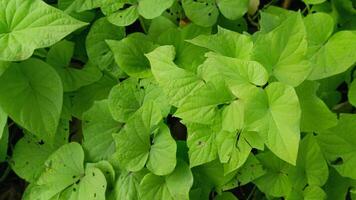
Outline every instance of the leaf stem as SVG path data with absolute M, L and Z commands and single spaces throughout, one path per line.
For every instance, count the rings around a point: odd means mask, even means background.
M 250 199 L 253 195 L 256 189 L 256 186 L 254 186 L 252 190 L 249 194 L 246 200 L 250 200 Z

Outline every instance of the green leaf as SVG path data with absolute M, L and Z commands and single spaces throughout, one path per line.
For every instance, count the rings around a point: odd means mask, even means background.
M 219 132 L 216 137 L 216 142 L 218 146 L 218 152 L 220 159 L 221 162 L 224 163 L 224 175 L 228 174 L 234 171 L 243 165 L 247 159 L 249 155 L 252 148 L 248 142 L 247 141 L 245 137 L 246 134 L 249 134 L 249 132 L 244 132 L 238 131 L 237 133 L 235 132 Z
M 307 56 L 310 57 L 324 45 L 324 44 L 332 34 L 334 29 L 334 21 L 332 17 L 328 14 L 320 12 L 321 13 L 316 13 L 307 15 L 303 20 L 306 29 L 308 45 L 308 51 Z
M 218 130 L 219 126 L 215 127 L 210 125 L 194 124 L 186 124 L 188 131 L 187 145 L 189 149 L 189 159 L 190 167 L 198 166 L 199 165 L 212 161 L 217 158 L 216 131 Z
M 120 10 L 108 16 L 107 18 L 109 22 L 118 26 L 127 26 L 133 23 L 138 19 L 139 15 L 137 6 L 134 5 L 127 8 L 123 10 Z
M 204 0 L 200 1 L 190 0 L 182 0 L 182 2 L 183 8 L 187 17 L 196 24 L 200 26 L 206 27 L 210 27 L 214 25 L 215 24 L 217 20 L 219 15 L 219 11 L 215 4 L 217 2 L 214 0 Z
M 174 115 L 184 120 L 184 121 L 194 123 L 209 124 L 213 123 L 214 119 L 219 111 L 218 105 L 227 103 L 233 100 L 234 98 L 231 93 L 227 88 L 224 83 L 213 84 L 209 81 L 207 84 L 193 92 L 193 94 L 187 97 L 183 103 L 177 110 Z
M 172 173 L 164 177 L 155 175 L 150 173 L 145 176 L 141 182 L 140 187 L 140 196 L 142 200 L 148 200 L 152 199 L 159 200 L 189 200 L 189 191 L 193 184 L 193 176 L 190 170 L 188 165 L 182 161 L 178 160 L 177 166 Z
M 73 55 L 74 51 L 74 43 L 70 42 L 64 40 L 52 46 L 48 53 L 46 61 L 49 64 L 56 70 L 58 74 L 61 78 L 63 85 L 63 90 L 66 92 L 74 91 L 84 86 L 89 85 L 99 80 L 102 75 L 97 66 L 92 63 L 88 62 L 82 69 L 78 69 L 71 65 L 71 59 Z
M 316 80 L 328 77 L 344 72 L 354 64 L 356 59 L 356 33 L 352 31 L 339 31 L 330 38 L 325 45 L 324 45 L 315 53 L 311 59 L 311 61 L 313 68 L 311 73 L 308 78 L 308 79 L 312 80 Z
M 293 183 L 293 189 L 302 191 L 307 185 L 319 186 L 323 186 L 327 182 L 329 172 L 327 163 L 317 142 L 315 138 L 310 133 L 304 137 L 300 144 L 298 159 L 295 167 L 291 167 L 288 173 L 290 179 Z
M 187 40 L 191 43 L 203 47 L 220 54 L 224 56 L 227 56 L 241 59 L 246 60 L 250 59 L 252 52 L 253 44 L 251 38 L 248 36 L 222 28 L 223 27 L 218 27 L 218 31 L 217 34 L 211 35 L 200 35 L 191 40 Z
M 135 172 L 129 172 L 125 171 L 121 172 L 120 176 L 117 181 L 116 184 L 113 196 L 113 199 L 122 199 L 139 200 L 139 191 L 140 183 L 142 179 L 146 174 L 146 170 L 141 170 L 143 171 Z
M 267 194 L 275 197 L 279 197 L 286 196 L 291 191 L 293 183 L 290 180 L 288 176 L 288 170 L 290 165 L 276 157 L 270 152 L 262 153 L 257 155 L 258 160 L 262 163 L 266 170 L 266 174 L 254 181 L 254 182 L 261 191 Z
M 173 45 L 175 48 L 175 52 L 174 63 L 179 67 L 187 70 L 192 72 L 196 72 L 196 70 L 201 63 L 205 60 L 205 54 L 207 50 L 206 49 L 192 44 L 186 41 L 199 35 L 204 34 L 209 34 L 211 31 L 211 29 L 198 26 L 194 24 L 190 24 L 182 28 L 178 27 L 179 28 L 171 28 L 162 32 L 157 39 L 157 43 L 161 45 Z
M 226 131 L 233 132 L 237 132 L 237 131 L 242 129 L 244 125 L 244 106 L 242 101 L 240 100 L 235 100 L 225 107 L 223 108 L 222 115 L 222 129 Z
M 328 181 L 324 187 L 325 191 L 327 195 L 327 199 L 329 200 L 336 199 L 346 199 L 347 194 L 348 195 L 351 184 L 350 181 L 351 183 L 350 179 L 345 178 L 341 176 L 340 175 L 337 171 L 332 168 L 330 168 L 330 172 L 329 176 Z
M 16 143 L 11 160 L 11 164 L 12 168 L 16 173 L 16 174 L 30 183 L 36 181 L 39 176 L 45 168 L 44 164 L 47 158 L 57 149 L 51 145 L 46 141 L 40 140 L 30 135 L 26 135 Z
M 235 175 L 236 177 L 236 172 L 231 173 L 227 174 L 224 173 L 224 169 L 223 164 L 221 164 L 217 159 L 213 161 L 197 167 L 193 168 L 193 172 L 195 176 L 195 179 L 200 186 L 211 187 L 208 189 L 213 189 L 214 187 L 217 191 L 221 191 L 224 187 L 227 184 L 234 180 Z
M 36 59 L 30 59 L 20 63 L 12 63 L 10 67 L 0 78 L 0 93 L 5 95 L 0 95 L 0 105 L 9 116 L 17 123 L 32 133 L 44 138 L 50 138 L 55 134 L 62 108 L 63 90 L 60 78 L 52 67 L 40 60 Z
M 108 159 L 115 151 L 115 145 L 114 140 L 112 134 L 116 133 L 121 129 L 122 124 L 114 120 L 112 117 L 108 107 L 108 100 L 103 100 L 101 101 L 96 101 L 92 107 L 87 111 L 83 115 L 83 147 L 86 153 L 86 159 L 92 162 L 96 162 L 101 160 Z
M 117 84 L 116 80 L 115 80 L 109 76 L 105 75 L 103 75 L 101 79 L 98 81 L 90 85 L 81 88 L 73 94 L 70 95 L 70 96 L 72 103 L 71 108 L 72 114 L 76 117 L 80 119 L 82 118 L 82 114 L 89 109 L 93 105 L 94 101 L 106 99 L 107 98 L 112 87 Z
M 60 198 L 61 199 L 69 199 L 88 200 L 105 199 L 105 193 L 107 184 L 106 181 L 104 174 L 100 171 L 100 169 L 93 167 L 89 167 L 87 166 L 85 170 L 85 174 L 80 180 L 78 183 L 74 184 L 61 193 Z
M 160 46 L 150 53 L 146 54 L 146 57 L 149 59 L 154 77 L 167 96 L 171 104 L 178 107 L 184 102 L 186 98 L 190 96 L 194 91 L 203 86 L 203 81 L 197 77 L 194 73 L 189 72 L 176 66 L 176 65 L 173 61 L 175 57 L 175 51 L 173 46 Z
M 151 74 L 150 68 L 150 64 L 148 59 L 143 55 L 151 51 L 156 47 L 154 43 L 150 41 L 148 37 L 141 33 L 134 33 L 119 41 L 111 40 L 107 40 L 107 43 L 112 51 L 116 62 L 124 72 L 133 77 L 143 78 L 144 77 L 149 77 Z
M 45 168 L 35 183 L 33 188 L 29 187 L 28 189 L 29 191 L 28 199 L 32 199 L 34 196 L 38 199 L 50 199 L 61 192 L 63 190 L 72 185 L 79 180 L 84 172 L 83 161 L 84 163 L 84 153 L 81 147 L 78 143 L 70 143 L 63 146 L 56 151 L 51 155 L 48 158 L 44 164 Z M 23 199 L 27 199 L 26 197 Z
M 304 189 L 303 194 L 305 200 L 316 200 L 327 199 L 327 195 L 326 194 L 323 190 L 322 188 L 315 186 L 309 186 Z
M 264 175 L 266 172 L 264 168 L 258 159 L 252 154 L 250 154 L 250 155 L 242 167 L 238 169 L 237 175 L 236 177 L 241 186 L 251 182 Z
M 125 33 L 125 28 L 116 26 L 108 22 L 106 18 L 100 18 L 94 22 L 90 29 L 85 41 L 86 51 L 88 55 L 90 61 L 97 65 L 101 69 L 106 69 L 113 72 L 113 73 L 117 73 L 118 67 L 115 62 L 113 54 L 110 49 L 105 40 L 120 40 L 124 38 L 126 34 Z
M 155 18 L 159 16 L 167 9 L 171 7 L 174 2 L 174 0 L 141 0 L 139 1 L 138 10 L 139 14 L 143 16 L 143 17 L 147 19 L 151 19 Z
M 318 143 L 321 147 L 324 154 L 330 163 L 342 176 L 347 177 L 354 179 L 356 178 L 356 171 L 354 167 L 356 162 L 355 145 L 355 139 L 356 135 L 354 134 L 356 130 L 354 125 L 356 121 L 356 115 L 350 114 L 342 114 L 339 119 L 339 123 L 336 126 L 329 129 L 321 132 L 317 136 Z
M 152 172 L 157 175 L 165 175 L 171 173 L 174 169 L 176 165 L 176 156 L 177 146 L 175 141 L 171 136 L 169 128 L 165 125 L 161 125 L 159 131 L 155 136 L 153 140 L 153 144 L 151 145 L 150 152 L 147 164 L 147 168 Z
M 149 158 L 150 154 L 151 145 L 150 140 L 151 133 L 155 130 L 162 119 L 161 111 L 158 106 L 153 102 L 148 102 L 135 112 L 135 113 L 127 122 L 121 131 L 116 135 L 114 135 L 115 140 L 117 149 L 115 155 L 120 163 L 126 170 L 131 171 L 138 171 L 142 169 L 146 163 Z M 160 160 L 165 158 L 162 156 L 160 156 Z
M 297 86 L 305 80 L 309 74 L 311 69 L 308 62 L 305 58 L 307 51 L 307 46 L 306 33 L 302 18 L 300 13 L 290 13 L 282 23 L 270 32 L 258 35 L 254 48 L 253 57 L 256 61 L 260 62 L 267 70 L 271 74 L 276 77 L 280 81 L 293 86 Z
M 0 56 L 0 60 L 11 61 L 15 61 L 24 60 L 30 57 L 33 53 L 35 49 L 51 46 L 75 30 L 86 25 L 86 24 L 73 18 L 61 11 L 47 4 L 40 0 L 0 0 L 0 13 L 2 13 L 0 19 L 0 49 L 2 49 Z
M 222 15 L 227 18 L 233 20 L 237 19 L 241 17 L 247 12 L 249 4 L 249 0 L 238 0 L 240 1 L 232 0 L 217 0 L 216 3 Z
M 106 160 L 104 160 L 94 163 L 88 163 L 86 164 L 86 168 L 96 168 L 100 169 L 100 170 L 103 174 L 104 175 L 107 182 L 108 188 L 113 188 L 116 178 L 115 170 L 111 163 L 110 162 Z
M 300 137 L 300 126 L 299 128 L 301 113 L 300 106 L 296 92 L 292 87 L 278 82 L 273 82 L 266 87 L 265 91 L 258 89 L 251 91 L 251 96 L 246 101 L 245 109 L 247 113 L 245 113 L 246 123 L 246 130 L 253 130 L 259 132 L 264 140 L 268 148 L 280 158 L 294 165 L 296 162 Z
M 234 95 L 240 98 L 244 98 L 248 94 L 250 90 L 255 88 L 255 86 L 262 86 L 266 84 L 268 79 L 268 74 L 266 70 L 260 63 L 253 61 L 246 61 L 238 59 L 208 53 L 207 56 L 207 60 L 203 63 L 199 69 L 199 72 L 204 80 L 208 82 L 211 81 L 219 81 L 223 79 L 231 91 Z
M 125 122 L 140 108 L 143 103 L 144 98 L 145 94 L 144 90 L 138 87 L 138 80 L 134 78 L 130 78 L 122 82 L 112 88 L 110 93 L 108 102 L 110 111 L 114 119 L 120 122 Z
M 302 112 L 301 117 L 301 130 L 305 132 L 316 132 L 324 130 L 332 127 L 336 125 L 337 121 L 336 114 L 332 113 L 325 103 L 316 95 L 319 85 L 318 83 L 310 81 L 306 81 L 295 89 L 296 90 L 299 100 Z

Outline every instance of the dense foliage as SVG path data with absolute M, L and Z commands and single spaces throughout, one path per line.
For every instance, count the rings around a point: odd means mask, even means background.
M 356 199 L 356 113 L 356 82 L 355 78 L 356 48 L 356 0 L 350 0 L 284 0 L 279 1 L 237 0 L 0 0 L 0 163 L 0 199 L 51 200 L 139 200 L 227 200 L 240 199 L 333 200 Z

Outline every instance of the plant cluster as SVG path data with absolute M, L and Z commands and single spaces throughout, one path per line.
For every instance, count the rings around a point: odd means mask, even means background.
M 16 175 L 28 183 L 22 196 L 24 200 L 206 200 L 258 199 L 315 200 L 329 199 L 333 200 L 356 199 L 356 82 L 355 78 L 356 48 L 356 2 L 352 0 L 335 0 L 273 1 L 266 3 L 255 0 L 36 0 L 0 0 L 0 163 L 0 198 L 14 199 L 6 188 L 8 177 Z

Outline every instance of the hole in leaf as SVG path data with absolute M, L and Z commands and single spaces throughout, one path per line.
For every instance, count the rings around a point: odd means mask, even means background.
M 37 143 L 40 145 L 41 145 L 45 144 L 43 140 L 41 140 Z

